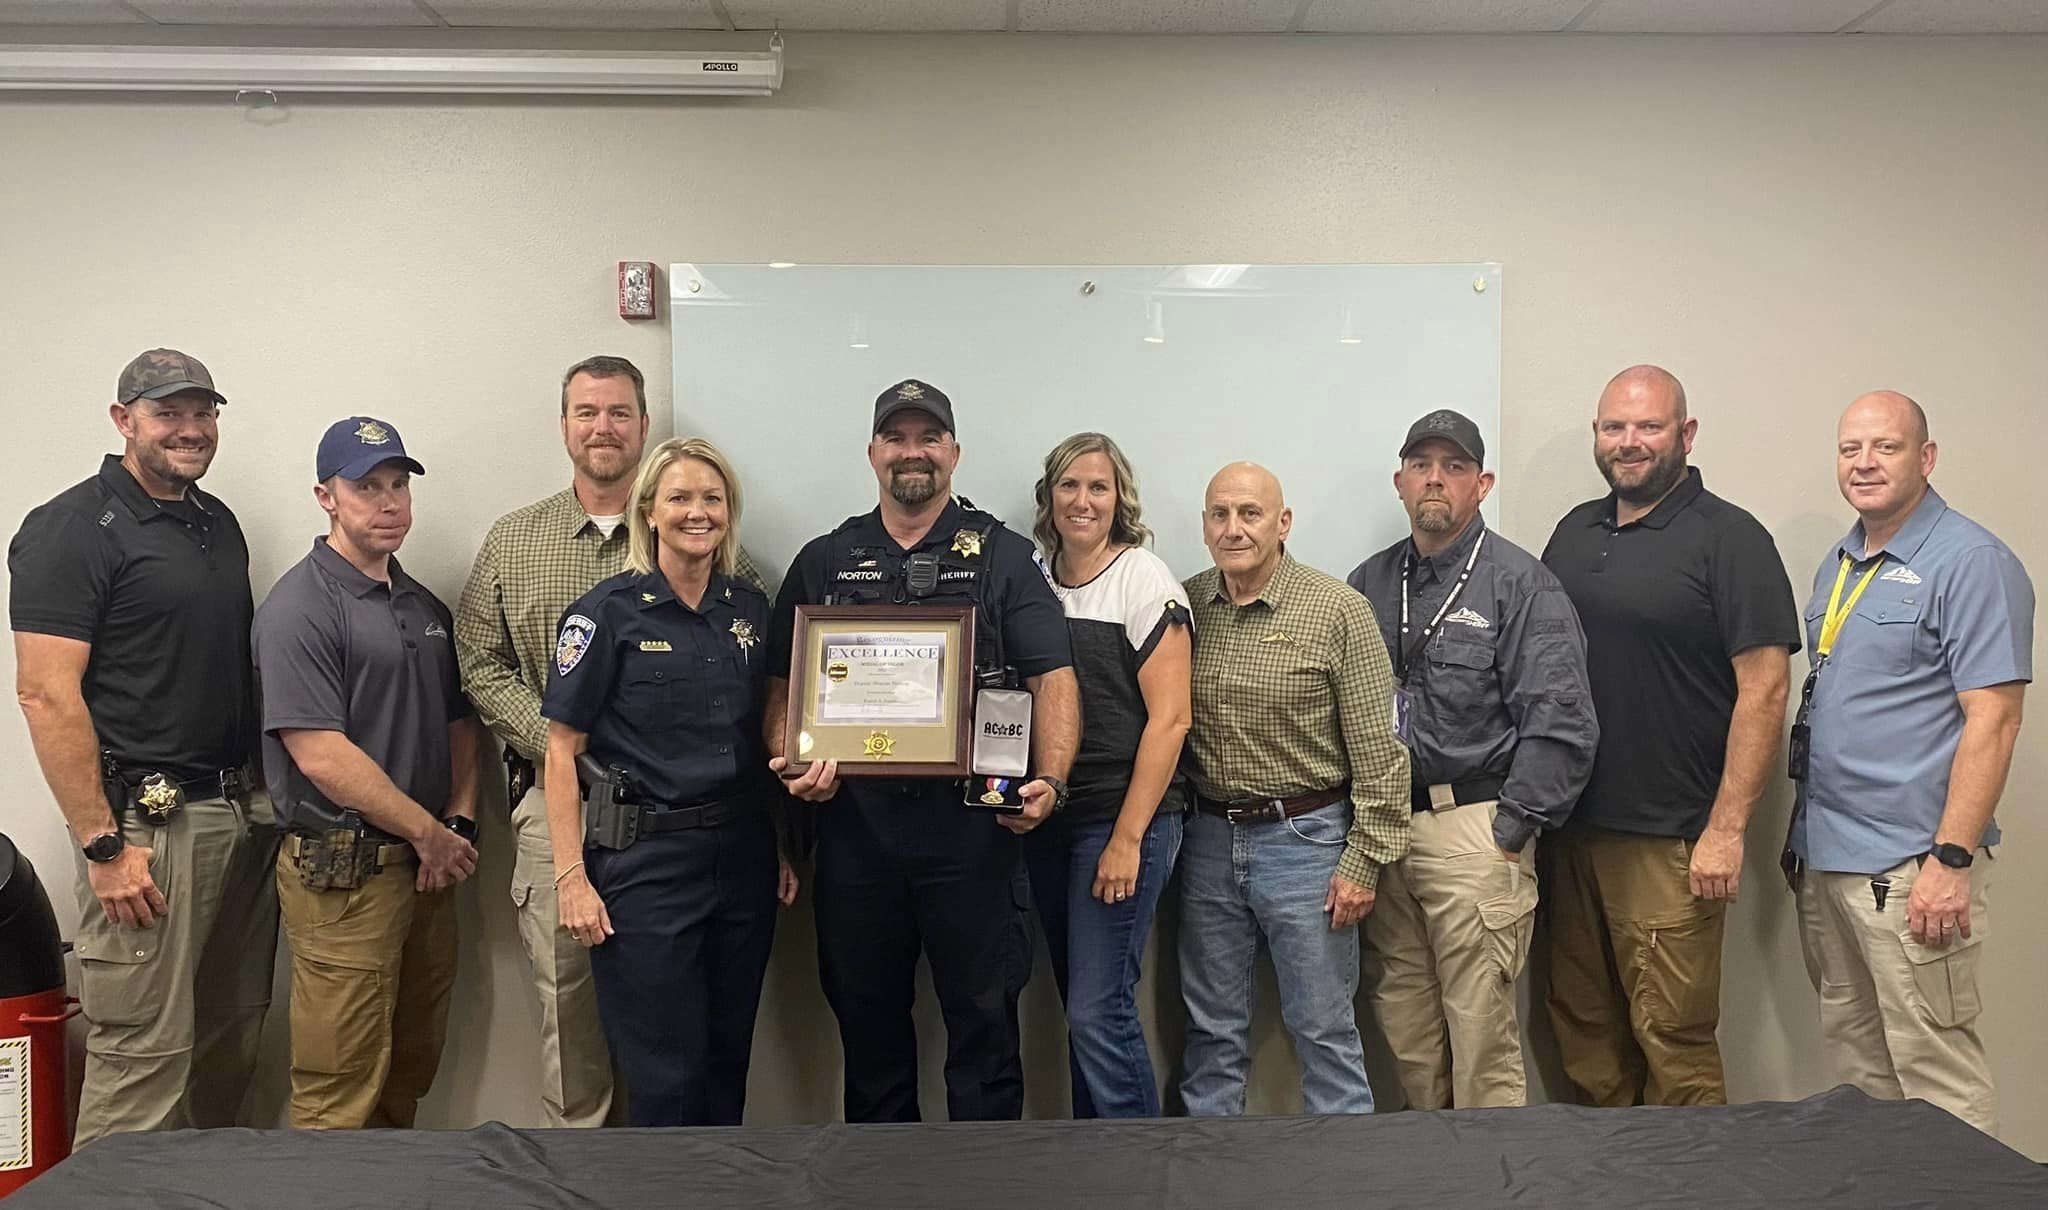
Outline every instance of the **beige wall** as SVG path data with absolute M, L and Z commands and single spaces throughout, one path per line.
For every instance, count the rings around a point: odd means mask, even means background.
M 657 416 L 668 410 L 669 332 L 612 315 L 614 260 L 927 262 L 1396 261 L 1499 259 L 1507 268 L 1502 486 L 1508 536 L 1538 547 L 1563 509 L 1596 491 L 1586 426 L 1599 384 L 1620 365 L 1654 358 L 1682 375 L 1694 402 L 1707 481 L 1765 521 L 1801 583 L 1849 515 L 1831 484 L 1831 422 L 1847 398 L 1875 385 L 1906 389 L 1927 403 L 1945 451 L 1937 480 L 1955 504 L 1998 529 L 2032 567 L 2048 568 L 2029 412 L 2048 370 L 2041 283 L 2048 278 L 2048 40 L 829 38 L 795 38 L 787 91 L 777 100 L 659 104 L 325 103 L 248 114 L 223 101 L 0 100 L 0 350 L 16 469 L 0 485 L 0 514 L 11 518 L 86 474 L 115 439 L 103 411 L 118 367 L 139 348 L 168 342 L 203 356 L 233 400 L 210 486 L 236 506 L 250 534 L 259 593 L 320 528 L 308 488 L 313 440 L 327 420 L 362 409 L 396 420 L 427 465 L 407 565 L 452 600 L 488 521 L 565 480 L 551 397 L 561 367 L 599 349 L 631 356 L 649 371 Z M 1789 801 L 1776 789 L 1760 813 L 1729 938 L 1723 1036 L 1736 1098 L 1798 1097 L 1827 1086 L 1787 897 L 1772 868 Z M 2035 797 L 2048 749 L 2038 726 L 2023 741 L 2007 801 L 1985 1023 L 2014 1144 L 2048 1158 L 2048 1047 L 2031 1011 L 2048 989 L 2028 922 L 2048 911 L 2048 861 Z M 451 1050 L 426 1120 L 535 1122 L 534 1016 L 509 917 L 503 827 L 492 827 L 484 869 L 463 900 L 470 948 Z M 757 1050 L 755 1120 L 823 1119 L 834 1111 L 836 1051 L 813 972 L 808 918 L 786 918 Z M 5 821 L 54 884 L 70 921 L 70 856 L 19 724 L 0 725 L 0 759 L 18 778 Z M 1030 1000 L 1034 1113 L 1055 1114 L 1061 1102 L 1055 1004 L 1042 977 Z M 1288 1056 L 1270 1020 L 1264 1027 L 1256 1108 L 1290 1108 Z M 1172 983 L 1159 980 L 1148 995 L 1175 1034 Z M 1362 466 L 1379 475 L 1387 453 L 1362 450 Z

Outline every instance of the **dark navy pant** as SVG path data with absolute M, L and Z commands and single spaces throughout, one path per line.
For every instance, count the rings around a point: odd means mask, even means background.
M 1018 841 L 988 813 L 960 804 L 957 783 L 868 782 L 844 787 L 834 801 L 819 806 L 815 897 L 821 982 L 839 1023 L 845 1070 L 845 1117 L 850 1123 L 919 1121 L 917 1041 L 912 1016 L 917 961 L 921 952 L 928 963 L 948 1036 L 945 1078 L 949 1120 L 1015 1120 L 1021 1116 L 1023 1083 L 1018 1045 L 1017 998 L 1029 976 L 1028 885 L 1023 876 Z
M 741 1124 L 755 1021 L 775 926 L 777 861 L 773 827 L 767 810 L 750 808 L 720 826 L 647 835 L 627 850 L 586 849 L 587 872 L 604 902 L 616 934 L 590 950 L 601 1023 L 627 1088 L 629 1124 L 637 1127 Z

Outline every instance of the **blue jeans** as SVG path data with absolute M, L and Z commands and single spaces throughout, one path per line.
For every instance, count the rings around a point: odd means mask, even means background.
M 1074 1118 L 1156 1117 L 1162 1114 L 1156 1078 L 1139 1018 L 1135 992 L 1146 940 L 1183 839 L 1182 811 L 1156 814 L 1143 837 L 1135 893 L 1122 903 L 1106 904 L 1091 894 L 1098 862 L 1115 825 L 1114 818 L 1068 825 L 1055 820 L 1026 835 L 1026 862 L 1059 989 L 1067 1010 Z
M 1349 801 L 1341 801 L 1285 821 L 1237 825 L 1207 814 L 1188 819 L 1181 871 L 1183 906 L 1179 953 L 1188 1031 L 1181 1093 L 1189 1115 L 1236 1115 L 1244 1112 L 1258 945 L 1263 937 L 1274 963 L 1284 1023 L 1302 1066 L 1302 1089 L 1307 1113 L 1369 1113 L 1374 1108 L 1353 1007 L 1359 978 L 1359 928 L 1332 930 L 1323 907 L 1353 815 Z

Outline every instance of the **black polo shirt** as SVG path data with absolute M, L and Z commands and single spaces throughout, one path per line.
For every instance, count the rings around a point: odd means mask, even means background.
M 367 576 L 330 547 L 324 537 L 314 542 L 311 553 L 281 577 L 256 615 L 252 641 L 263 690 L 263 742 L 265 770 L 282 824 L 303 829 L 311 817 L 297 812 L 301 797 L 328 805 L 294 765 L 278 733 L 288 729 L 340 731 L 386 773 L 398 789 L 437 817 L 445 811 L 453 784 L 449 725 L 472 712 L 460 689 L 450 610 L 391 559 L 389 584 Z
M 1585 628 L 1588 673 L 1600 729 L 1594 772 L 1570 822 L 1641 834 L 1695 838 L 1703 831 L 1720 783 L 1736 693 L 1732 656 L 1755 647 L 1774 646 L 1796 651 L 1801 645 L 1800 621 L 1784 566 L 1769 533 L 1750 514 L 1705 490 L 1699 471 L 1690 468 L 1686 477 L 1650 514 L 1617 529 L 1614 495 L 1584 503 L 1562 518 L 1541 557 L 1569 594 Z
M 192 487 L 183 502 L 159 502 L 148 495 L 116 454 L 106 456 L 98 473 L 29 513 L 9 546 L 11 629 L 72 639 L 92 645 L 81 688 L 100 742 L 126 769 L 160 771 L 180 781 L 245 764 L 256 729 L 249 635 L 252 612 L 246 541 L 233 513 L 217 498 Z
M 687 807 L 759 790 L 771 782 L 761 735 L 769 663 L 763 643 L 768 627 L 768 601 L 758 589 L 740 580 L 714 573 L 696 609 L 678 599 L 664 574 L 628 571 L 605 581 L 571 605 L 562 617 L 541 713 L 588 735 L 588 749 L 602 764 L 624 766 L 634 784 L 637 801 L 659 806 Z

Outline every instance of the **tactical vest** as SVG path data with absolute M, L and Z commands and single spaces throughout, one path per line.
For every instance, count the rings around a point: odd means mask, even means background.
M 976 606 L 976 675 L 982 686 L 1020 684 L 1007 662 L 990 562 L 995 556 L 994 535 L 1001 525 L 998 519 L 960 500 L 967 524 L 957 531 L 946 548 L 903 555 L 891 540 L 869 545 L 857 532 L 872 514 L 851 516 L 830 534 L 823 604 L 832 605 L 966 604 Z M 929 587 L 919 588 L 928 575 Z

